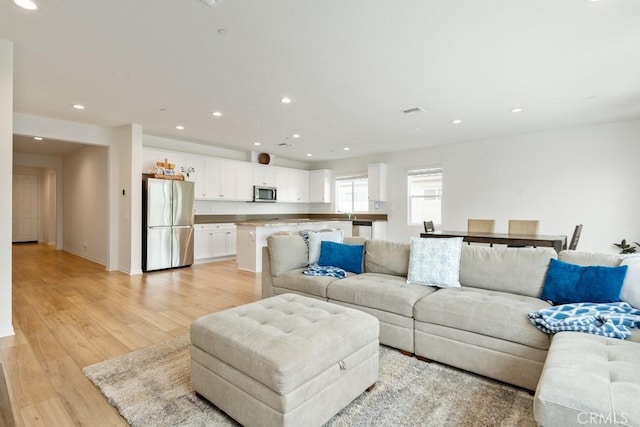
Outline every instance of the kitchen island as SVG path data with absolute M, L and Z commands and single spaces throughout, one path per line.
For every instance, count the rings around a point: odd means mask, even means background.
M 289 232 L 297 232 L 306 230 L 317 231 L 324 229 L 338 229 L 342 230 L 345 237 L 350 237 L 352 234 L 352 221 L 311 220 L 302 218 L 304 219 L 293 219 L 261 221 L 262 220 L 236 222 L 237 238 L 237 249 L 236 260 L 239 269 L 259 273 L 262 269 L 262 248 L 266 245 L 267 237 L 275 233 L 284 231 Z

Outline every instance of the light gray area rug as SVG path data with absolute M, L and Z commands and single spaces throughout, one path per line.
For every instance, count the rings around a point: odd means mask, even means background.
M 372 392 L 364 393 L 326 424 L 334 427 L 343 426 L 535 426 L 532 410 L 533 398 L 525 391 L 440 364 L 423 362 L 403 355 L 396 350 L 380 346 L 380 378 Z M 194 393 L 190 384 L 189 337 L 185 336 L 160 345 L 140 350 L 84 368 L 83 372 L 102 392 L 109 401 L 132 426 L 233 426 L 237 424 L 216 407 Z

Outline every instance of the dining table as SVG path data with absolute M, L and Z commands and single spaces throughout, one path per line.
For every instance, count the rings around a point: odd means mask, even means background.
M 501 244 L 513 246 L 536 247 L 552 247 L 557 253 L 567 248 L 567 235 L 561 235 L 522 234 L 472 232 L 462 231 L 452 231 L 436 230 L 438 231 L 420 233 L 420 237 L 425 238 L 441 238 L 462 237 L 464 242 L 494 244 Z

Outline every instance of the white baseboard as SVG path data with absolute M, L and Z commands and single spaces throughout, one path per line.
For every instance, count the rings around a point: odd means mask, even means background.
M 11 324 L 10 326 L 2 328 L 0 328 L 0 338 L 7 337 L 15 335 L 15 332 Z

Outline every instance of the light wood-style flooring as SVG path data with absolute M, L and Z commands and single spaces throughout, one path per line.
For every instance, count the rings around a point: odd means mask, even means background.
M 260 295 L 260 276 L 256 274 L 237 270 L 235 260 L 196 265 L 188 268 L 131 276 L 118 272 L 106 272 L 104 266 L 42 244 L 13 244 L 13 324 L 16 336 L 0 339 L 0 357 L 17 426 L 124 426 L 125 422 L 80 370 L 85 366 L 187 334 L 191 322 L 202 315 L 257 300 Z

